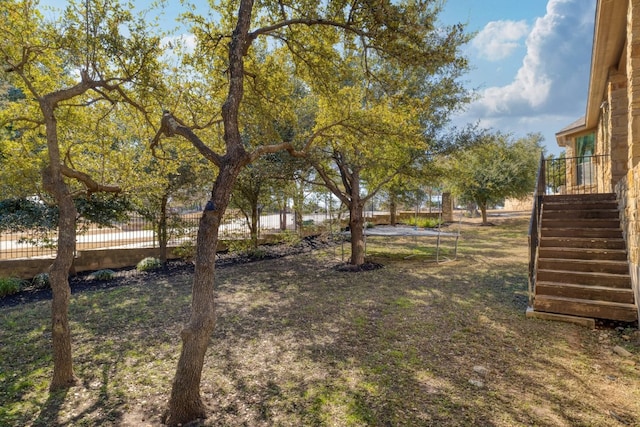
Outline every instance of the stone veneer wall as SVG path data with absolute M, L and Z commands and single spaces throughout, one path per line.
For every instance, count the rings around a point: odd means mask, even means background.
M 609 78 L 610 82 L 619 82 L 619 89 L 626 89 L 626 114 L 619 116 L 619 126 L 626 126 L 626 135 L 623 129 L 614 128 L 610 130 L 612 137 L 612 146 L 614 143 L 613 137 L 621 139 L 619 145 L 626 148 L 626 154 L 622 148 L 618 155 L 623 156 L 619 162 L 626 172 L 623 178 L 619 180 L 615 187 L 620 207 L 621 223 L 627 246 L 631 278 L 640 320 L 640 213 L 638 209 L 640 196 L 640 139 L 640 84 L 640 0 L 629 0 L 627 14 L 626 41 L 626 56 L 622 57 L 620 71 L 625 77 L 625 83 L 621 82 L 611 74 Z M 615 159 L 615 149 L 612 153 L 612 160 Z M 624 102 L 624 96 L 619 100 Z
M 640 320 L 640 216 L 638 210 L 638 202 L 640 199 L 640 165 L 628 172 L 627 177 L 619 181 L 615 188 L 619 204 L 620 210 L 621 224 L 627 247 L 629 262 L 630 273 L 635 296 L 635 300 L 638 307 L 638 317 Z
M 79 251 L 74 261 L 72 269 L 75 273 L 111 268 L 120 268 L 134 266 L 141 260 L 146 257 L 159 257 L 159 248 L 135 248 L 133 249 L 119 249 Z M 49 268 L 53 261 L 53 258 L 33 258 L 26 259 L 0 260 L 0 271 L 4 277 L 14 277 L 22 279 L 30 279 L 34 277 L 38 274 L 48 272 Z M 168 248 L 168 259 L 175 259 L 179 257 L 174 251 L 175 248 Z
M 606 140 L 604 150 L 602 154 L 609 154 L 611 157 L 611 167 L 608 172 L 607 177 L 610 181 L 614 185 L 624 178 L 628 169 L 627 165 L 628 157 L 628 100 L 626 74 L 619 72 L 611 73 L 609 77 L 607 104 L 607 112 L 604 124 L 604 133 Z
M 453 211 L 454 211 L 453 200 L 451 193 L 447 192 L 443 192 L 441 201 L 442 205 L 442 220 L 445 222 L 454 222 Z
M 577 192 L 576 184 L 577 180 L 576 174 L 577 170 L 577 165 L 574 158 L 576 155 L 575 138 L 572 143 L 566 146 L 565 151 L 566 158 L 567 158 L 565 166 L 566 181 L 565 184 L 565 190 L 568 194 L 572 194 L 573 192 Z

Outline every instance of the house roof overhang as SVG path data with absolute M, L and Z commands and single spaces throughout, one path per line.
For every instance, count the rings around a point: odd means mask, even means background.
M 597 126 L 601 107 L 604 97 L 610 69 L 618 69 L 621 56 L 625 46 L 626 38 L 628 0 L 597 0 L 590 76 L 585 121 L 586 128 L 592 128 Z
M 596 129 L 605 93 L 609 74 L 612 68 L 617 69 L 626 43 L 626 27 L 628 0 L 597 0 L 595 18 L 590 76 L 588 89 L 586 111 L 585 116 L 555 134 L 559 147 L 565 147 L 571 136 L 589 129 Z
M 560 147 L 566 147 L 568 142 L 570 141 L 571 136 L 583 131 L 586 129 L 585 122 L 585 115 L 579 119 L 564 128 L 560 131 L 556 133 L 556 138 L 557 142 Z

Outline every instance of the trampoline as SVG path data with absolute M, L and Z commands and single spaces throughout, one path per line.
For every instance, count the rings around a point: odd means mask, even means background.
M 440 229 L 424 229 L 408 226 L 377 226 L 364 229 L 365 243 L 365 255 L 367 250 L 367 237 L 380 237 L 389 238 L 400 237 L 407 238 L 405 237 L 413 238 L 417 246 L 418 239 L 423 240 L 430 238 L 435 238 L 436 256 L 435 262 L 439 263 L 456 260 L 457 256 L 458 242 L 460 235 L 459 231 L 451 232 L 445 232 Z M 453 248 L 453 257 L 441 257 L 440 249 L 444 239 L 450 241 Z M 345 230 L 344 234 L 350 237 L 350 232 Z M 344 240 L 342 252 L 344 260 Z M 414 255 L 410 255 L 404 258 L 409 258 Z M 428 244 L 422 246 L 427 248 Z

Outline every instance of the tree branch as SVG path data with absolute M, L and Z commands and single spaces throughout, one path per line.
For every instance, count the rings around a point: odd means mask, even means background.
M 261 35 L 267 35 L 282 28 L 297 25 L 304 25 L 308 26 L 319 25 L 330 26 L 340 28 L 358 35 L 362 37 L 367 37 L 367 32 L 359 28 L 354 27 L 346 23 L 318 18 L 311 19 L 309 18 L 298 18 L 296 19 L 292 19 L 284 20 L 275 24 L 257 29 L 254 31 L 248 34 L 247 44 L 249 45 L 252 41 Z
M 150 147 L 153 151 L 158 146 L 161 133 L 169 137 L 179 135 L 186 139 L 207 159 L 219 167 L 222 165 L 222 157 L 216 153 L 205 144 L 191 129 L 178 119 L 173 116 L 170 112 L 164 110 L 161 122 L 161 126 L 152 141 Z
M 349 206 L 350 202 L 349 198 L 335 183 L 331 178 L 327 172 L 320 164 L 313 160 L 311 160 L 311 163 L 322 179 L 329 190 L 341 200 L 345 205 Z
M 89 175 L 83 172 L 78 171 L 67 166 L 62 163 L 61 168 L 62 174 L 67 177 L 76 179 L 86 186 L 90 193 L 101 192 L 106 192 L 117 193 L 121 191 L 121 187 L 114 185 L 107 185 L 101 184 L 92 179 Z

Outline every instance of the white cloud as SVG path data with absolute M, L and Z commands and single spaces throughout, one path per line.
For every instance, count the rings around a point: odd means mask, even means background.
M 170 50 L 181 49 L 188 53 L 193 53 L 195 50 L 197 41 L 194 34 L 189 33 L 166 37 L 161 40 L 161 44 L 164 48 L 168 48 Z
M 590 57 L 590 43 L 584 43 L 591 40 L 593 31 L 593 5 L 582 0 L 549 0 L 546 14 L 536 20 L 526 40 L 526 54 L 512 82 L 506 85 L 487 88 L 481 94 L 481 99 L 472 108 L 482 115 L 515 115 L 539 113 L 578 104 L 584 105 L 588 80 Z
M 479 56 L 491 61 L 497 61 L 505 58 L 512 54 L 512 52 L 520 46 L 519 41 L 529 33 L 529 27 L 525 21 L 491 21 L 473 39 L 472 44 L 479 52 Z
M 595 2 L 580 0 L 548 0 L 546 14 L 534 21 L 526 38 L 526 52 L 512 78 L 503 85 L 494 85 L 479 92 L 479 99 L 468 107 L 465 113 L 456 119 L 456 124 L 478 122 L 482 125 L 517 135 L 539 132 L 545 137 L 549 151 L 559 150 L 555 142 L 555 133 L 584 114 L 588 87 L 595 9 Z M 514 60 L 513 55 L 498 62 L 496 66 L 509 69 L 509 60 Z

